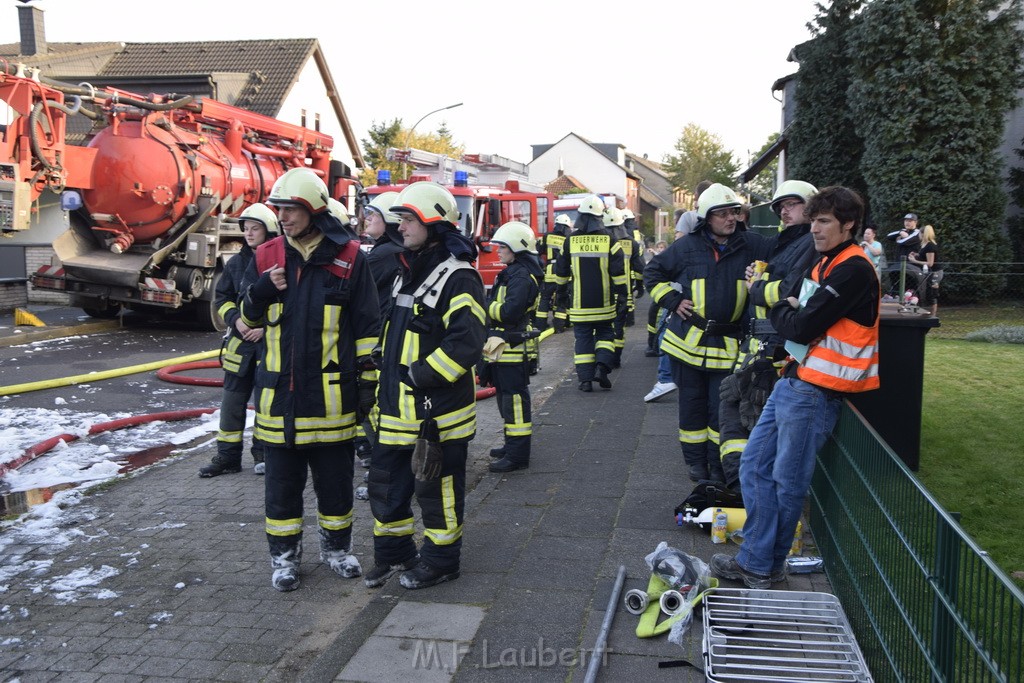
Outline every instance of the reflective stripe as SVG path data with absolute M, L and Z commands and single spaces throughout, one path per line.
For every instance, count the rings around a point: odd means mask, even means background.
M 458 522 L 455 510 L 455 498 L 453 477 L 449 475 L 442 478 L 440 487 L 441 491 L 442 505 L 446 527 L 442 529 L 424 528 L 424 535 L 436 545 L 449 545 L 462 537 L 462 527 Z
M 419 349 L 420 347 L 419 334 L 406 329 L 400 356 L 400 364 L 404 365 L 408 367 L 419 358 Z
M 724 344 L 724 348 L 704 346 L 699 343 L 703 338 L 703 331 L 696 327 L 691 326 L 687 331 L 685 339 L 680 338 L 672 329 L 666 329 L 662 338 L 661 349 L 673 357 L 681 361 L 694 366 L 714 370 L 730 370 L 734 365 L 739 349 L 739 341 L 731 337 L 722 337 Z
M 347 514 L 340 516 L 326 516 L 318 512 L 318 522 L 320 527 L 324 529 L 335 531 L 351 527 L 353 516 L 351 509 Z
M 481 324 L 486 324 L 486 316 L 483 308 L 477 300 L 469 293 L 463 293 L 452 297 L 447 311 L 442 319 L 446 328 L 450 325 L 450 318 L 460 309 L 465 308 L 469 308 L 471 313 L 478 319 Z
M 661 300 L 670 292 L 674 291 L 674 289 L 669 282 L 658 282 L 651 290 L 651 295 L 654 300 L 660 304 Z
M 464 407 L 446 414 L 434 417 L 440 429 L 451 426 L 466 419 L 475 417 L 476 407 L 474 402 Z
M 241 443 L 243 439 L 243 433 L 240 431 L 227 431 L 219 430 L 218 433 L 217 440 L 226 443 Z
M 614 341 L 601 340 L 595 343 L 595 349 L 599 351 L 602 350 L 610 351 L 614 351 L 615 346 Z
M 229 311 L 233 310 L 238 308 L 236 303 L 232 301 L 227 301 L 218 308 L 218 313 L 221 317 L 223 319 Z
M 698 430 L 686 430 L 679 428 L 679 441 L 683 443 L 698 444 L 708 442 L 708 431 L 706 428 Z
M 357 358 L 371 355 L 372 352 L 377 343 L 378 339 L 375 337 L 368 337 L 366 338 L 360 338 L 356 340 L 356 351 L 355 351 Z
M 468 370 L 457 363 L 441 348 L 436 348 L 426 359 L 427 364 L 450 383 L 455 383 Z
M 324 305 L 323 326 L 321 332 L 321 348 L 322 356 L 320 368 L 326 368 L 332 363 L 336 364 L 339 362 L 338 345 L 340 329 L 341 307 L 333 305 Z
M 719 444 L 720 437 L 719 432 L 709 427 L 708 426 L 707 432 L 709 441 L 717 445 Z
M 767 282 L 762 291 L 766 304 L 766 308 L 769 308 L 780 300 L 780 289 L 782 282 L 781 280 Z
M 574 354 L 574 364 L 583 364 L 592 363 L 596 362 L 596 355 L 592 353 L 588 354 Z
M 321 373 L 322 390 L 324 403 L 324 409 L 327 414 L 339 414 L 342 408 L 341 404 L 342 400 L 341 391 L 341 377 L 340 373 Z
M 299 535 L 302 531 L 302 517 L 282 520 L 277 520 L 267 517 L 265 520 L 265 529 L 267 534 L 278 537 Z
M 414 521 L 413 517 L 393 522 L 387 523 L 375 519 L 373 532 L 374 536 L 406 536 L 414 534 Z
M 735 452 L 736 453 L 741 453 L 745 447 L 748 439 L 731 439 L 720 444 L 720 456 L 724 458 L 725 456 Z
M 264 339 L 265 345 L 265 356 L 263 361 L 266 369 L 273 372 L 280 372 L 282 368 L 281 359 L 281 328 L 278 324 L 265 327 Z M 283 308 L 282 304 L 278 303 L 273 303 L 268 309 L 268 319 L 279 319 Z

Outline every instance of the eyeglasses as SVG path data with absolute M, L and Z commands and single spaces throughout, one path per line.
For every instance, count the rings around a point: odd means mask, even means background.
M 790 200 L 780 204 L 780 210 L 791 210 L 804 205 L 804 202 L 799 201 L 795 200 Z
M 738 207 L 729 208 L 717 209 L 710 211 L 710 215 L 716 217 L 725 218 L 731 216 L 739 216 L 741 213 L 741 209 Z

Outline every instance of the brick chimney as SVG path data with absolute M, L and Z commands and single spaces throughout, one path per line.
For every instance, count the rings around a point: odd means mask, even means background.
M 20 32 L 20 49 L 22 55 L 29 56 L 46 53 L 47 49 L 44 27 L 44 13 L 41 8 L 30 5 L 18 5 Z

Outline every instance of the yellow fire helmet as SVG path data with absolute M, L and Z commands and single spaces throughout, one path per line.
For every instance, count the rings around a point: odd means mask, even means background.
M 515 253 L 519 253 L 525 251 L 533 254 L 537 254 L 536 237 L 529 225 L 516 221 L 503 224 L 497 229 L 490 241 L 494 243 L 505 245 Z

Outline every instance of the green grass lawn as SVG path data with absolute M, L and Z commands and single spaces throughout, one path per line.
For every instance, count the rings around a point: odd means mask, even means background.
M 961 524 L 1003 570 L 1017 578 L 1018 585 L 1024 585 L 1024 545 L 1018 535 L 1024 527 L 1024 345 L 978 343 L 928 337 L 926 346 L 919 478 L 947 511 L 962 513 Z

